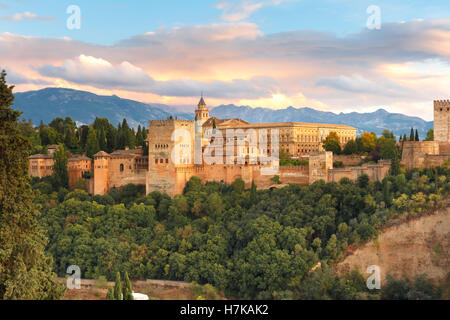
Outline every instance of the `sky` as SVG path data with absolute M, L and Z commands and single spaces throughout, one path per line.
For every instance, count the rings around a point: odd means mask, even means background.
M 387 1 L 365 0 L 194 0 L 190 1 L 94 0 L 0 0 L 0 67 L 8 71 L 8 82 L 15 84 L 17 92 L 52 87 L 72 88 L 107 95 L 116 95 L 145 102 L 182 106 L 190 111 L 203 91 L 208 105 L 232 104 L 279 109 L 290 107 L 306 107 L 335 112 L 370 112 L 380 108 L 433 120 L 433 100 L 450 99 L 450 0 L 391 0 Z

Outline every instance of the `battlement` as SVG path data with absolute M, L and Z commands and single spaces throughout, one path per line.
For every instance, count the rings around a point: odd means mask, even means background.
M 187 125 L 185 126 L 193 125 L 193 121 L 192 120 L 176 119 L 169 119 L 165 120 L 150 120 L 149 123 L 149 127 L 173 127 L 177 125 Z
M 450 100 L 435 100 L 434 102 L 434 106 L 435 110 L 437 108 L 450 108 Z M 447 110 L 439 110 L 442 111 L 449 111 Z

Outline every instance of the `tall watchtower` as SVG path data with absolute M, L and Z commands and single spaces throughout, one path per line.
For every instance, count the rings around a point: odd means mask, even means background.
M 438 142 L 450 142 L 450 100 L 439 100 L 434 102 L 434 140 Z
M 201 121 L 202 126 L 210 117 L 210 114 L 203 97 L 203 94 L 202 96 L 199 103 L 198 102 L 198 107 L 195 111 L 195 116 L 197 121 Z

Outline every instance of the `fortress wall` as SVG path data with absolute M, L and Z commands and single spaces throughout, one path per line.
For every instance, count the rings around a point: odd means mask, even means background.
M 334 158 L 333 161 L 335 162 L 337 161 L 341 161 L 344 165 L 345 166 L 356 166 L 361 162 L 362 158 L 361 156 L 357 155 L 334 155 L 333 158 Z
M 436 155 L 440 154 L 440 146 L 438 142 L 434 141 L 423 141 L 421 142 L 405 142 L 403 148 L 402 160 L 402 164 L 408 169 L 410 169 L 422 167 L 425 160 L 426 155 Z
M 390 161 L 380 161 L 379 164 L 373 165 L 365 165 L 357 167 L 336 168 L 328 170 L 328 182 L 339 182 L 342 178 L 347 178 L 353 181 L 357 180 L 359 176 L 366 174 L 369 178 L 369 181 L 380 181 L 384 179 L 388 174 L 390 169 L 391 163 Z
M 72 188 L 71 189 L 76 185 L 79 180 L 83 178 L 83 172 L 93 172 L 93 161 L 89 159 L 87 159 L 79 160 L 69 159 L 68 165 L 69 181 L 69 188 Z
M 448 154 L 446 155 L 450 154 L 450 142 L 439 142 L 439 150 L 440 154 Z
M 450 159 L 450 154 L 442 154 L 438 155 L 426 155 L 423 163 L 423 167 L 429 168 L 431 167 L 442 166 L 446 161 Z

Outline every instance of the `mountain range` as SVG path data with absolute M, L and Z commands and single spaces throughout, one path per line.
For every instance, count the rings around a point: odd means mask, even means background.
M 24 112 L 22 118 L 32 119 L 34 124 L 38 125 L 41 120 L 45 123 L 49 123 L 56 117 L 64 117 L 69 116 L 80 124 L 88 124 L 93 122 L 96 117 L 108 118 L 112 124 L 117 124 L 126 118 L 130 126 L 136 127 L 140 124 L 148 127 L 148 120 L 166 119 L 171 116 L 181 119 L 193 120 L 194 116 L 192 112 L 182 112 L 179 107 L 175 107 L 162 104 L 140 102 L 121 98 L 115 95 L 111 96 L 103 96 L 84 91 L 61 88 L 48 88 L 40 90 L 16 93 L 14 107 Z M 306 107 L 302 108 L 289 107 L 285 109 L 277 110 L 265 108 L 252 108 L 247 106 L 221 105 L 211 109 L 211 115 L 220 118 L 240 118 L 251 123 L 274 122 L 303 122 L 345 124 L 358 128 L 359 133 L 367 131 L 379 134 L 385 129 L 393 130 L 396 135 L 405 134 L 409 135 L 411 127 L 418 129 L 420 137 L 424 138 L 427 131 L 433 127 L 433 122 L 397 113 L 390 113 L 383 109 L 368 113 L 341 113 L 325 112 Z

